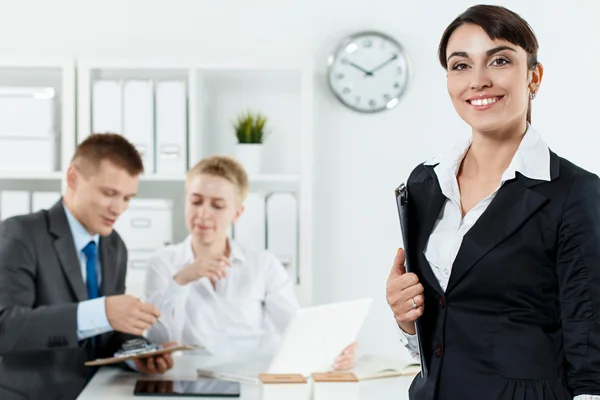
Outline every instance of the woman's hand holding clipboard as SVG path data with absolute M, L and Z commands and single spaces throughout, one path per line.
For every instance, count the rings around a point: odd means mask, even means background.
M 427 375 L 427 369 L 424 359 L 420 337 L 421 326 L 418 318 L 423 314 L 424 308 L 423 286 L 419 282 L 417 275 L 412 272 L 409 261 L 404 249 L 398 249 L 393 266 L 387 281 L 387 300 L 401 329 L 408 334 L 416 334 L 419 345 L 419 352 L 421 368 L 421 376 Z M 398 211 L 405 249 L 408 247 L 408 195 L 404 183 L 395 190 Z

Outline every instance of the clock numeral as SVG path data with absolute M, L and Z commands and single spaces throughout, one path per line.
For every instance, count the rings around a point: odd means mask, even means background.
M 386 93 L 386 94 L 383 95 L 384 102 L 385 100 L 386 102 L 390 100 L 390 95 Z
M 369 102 L 369 104 L 371 107 L 375 107 L 377 104 L 377 102 L 373 99 L 372 98 Z
M 396 71 L 398 75 L 401 75 L 403 72 L 403 68 L 401 67 L 397 67 L 397 71 Z
M 342 90 L 342 93 L 346 95 L 350 94 L 351 90 L 350 88 L 346 87 Z
M 338 73 L 337 75 L 336 73 L 336 78 L 340 80 L 344 78 L 344 74 L 342 73 Z
M 395 82 L 394 87 L 395 89 L 399 89 L 400 88 L 400 84 L 399 82 Z
M 372 40 L 369 39 L 365 39 L 363 42 L 363 47 L 368 48 L 372 47 Z
M 357 104 L 360 103 L 361 97 L 359 96 L 357 96 L 356 95 L 355 100 Z
M 341 59 L 341 64 L 344 65 L 348 65 L 349 63 L 349 62 L 348 58 L 345 58 L 345 57 Z

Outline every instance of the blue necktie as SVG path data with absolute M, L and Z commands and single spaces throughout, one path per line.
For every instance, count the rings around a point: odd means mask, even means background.
M 99 297 L 99 291 L 97 274 L 96 267 L 96 245 L 95 241 L 91 241 L 84 247 L 83 252 L 86 258 L 86 283 L 88 295 L 88 299 L 94 299 Z
M 99 297 L 99 291 L 96 267 L 96 245 L 95 241 L 90 241 L 82 250 L 86 258 L 86 283 L 88 295 L 88 299 L 91 300 Z M 96 371 L 96 367 L 89 367 L 87 370 L 87 381 L 90 381 Z M 91 340 L 92 348 L 95 349 L 97 344 L 97 338 L 92 336 Z M 93 350 L 95 357 L 95 350 Z

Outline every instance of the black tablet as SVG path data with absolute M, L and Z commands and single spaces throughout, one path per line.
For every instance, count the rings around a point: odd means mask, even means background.
M 137 380 L 134 390 L 134 395 L 139 396 L 161 396 L 202 397 L 228 397 L 226 398 L 240 397 L 240 383 L 236 382 L 223 381 L 214 379 L 200 379 L 195 381 L 175 380 Z

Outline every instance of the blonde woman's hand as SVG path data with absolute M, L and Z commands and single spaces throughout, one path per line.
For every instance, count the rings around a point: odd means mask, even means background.
M 355 342 L 345 348 L 336 359 L 333 366 L 334 370 L 338 371 L 342 371 L 351 369 L 354 367 L 356 350 L 359 344 Z
M 199 257 L 193 262 L 189 264 L 177 273 L 174 277 L 174 279 L 178 284 L 183 285 L 205 277 L 209 278 L 214 285 L 218 280 L 226 277 L 227 271 L 231 264 L 229 259 L 223 255 L 218 256 L 205 256 Z

